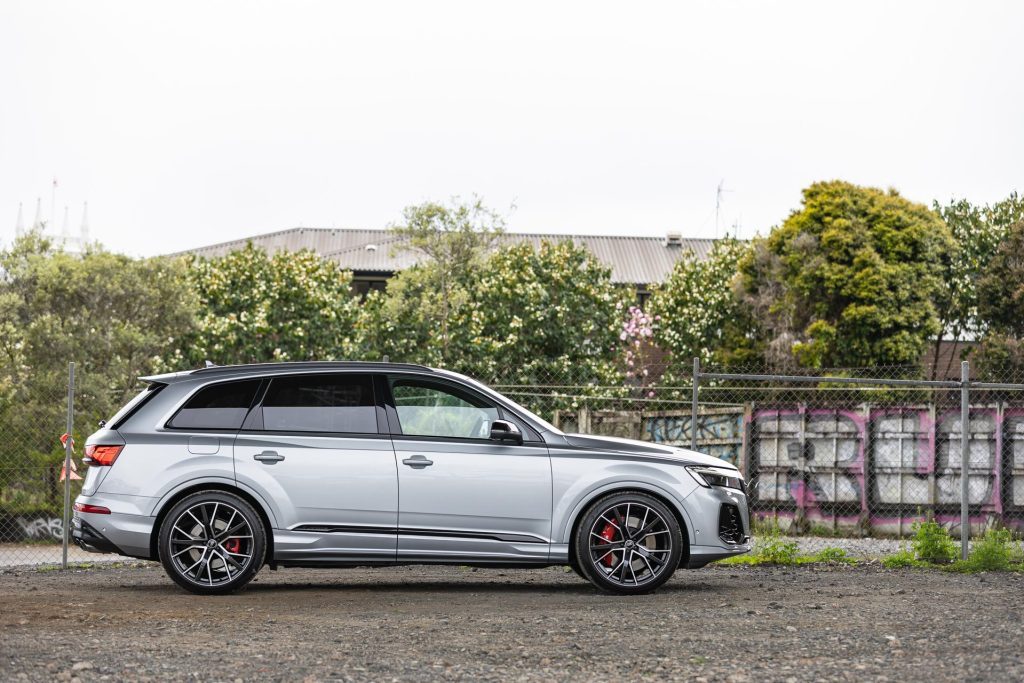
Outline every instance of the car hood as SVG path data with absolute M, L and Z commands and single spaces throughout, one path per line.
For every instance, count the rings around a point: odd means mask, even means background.
M 568 445 L 578 448 L 608 451 L 626 456 L 651 457 L 675 461 L 682 465 L 699 465 L 719 467 L 738 471 L 734 465 L 716 457 L 670 445 L 613 437 L 578 434 L 565 434 L 564 436 Z

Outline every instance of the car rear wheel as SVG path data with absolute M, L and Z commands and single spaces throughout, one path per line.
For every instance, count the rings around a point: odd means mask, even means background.
M 622 492 L 603 497 L 589 507 L 577 528 L 574 543 L 576 561 L 585 577 L 602 590 L 619 594 L 638 594 L 650 592 L 661 586 L 671 577 L 681 558 L 684 541 L 679 523 L 670 509 L 658 499 L 640 492 Z
M 204 491 L 189 495 L 177 503 L 164 518 L 160 529 L 159 552 L 161 563 L 170 577 L 183 588 L 197 594 L 216 594 L 232 592 L 247 584 L 263 566 L 266 549 L 266 532 L 259 516 L 250 504 L 239 496 L 223 491 Z

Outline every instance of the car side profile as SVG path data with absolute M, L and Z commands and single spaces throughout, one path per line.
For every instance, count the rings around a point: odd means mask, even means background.
M 406 564 L 447 564 L 512 567 L 569 566 L 600 589 L 621 594 L 649 593 L 667 581 L 678 567 L 693 568 L 749 550 L 749 518 L 743 478 L 735 467 L 714 457 L 662 444 L 564 433 L 510 399 L 463 375 L 421 366 L 394 363 L 308 362 L 216 367 L 144 378 L 147 387 L 87 439 L 85 454 L 90 467 L 74 507 L 73 538 L 82 549 L 160 561 L 170 577 L 183 588 L 199 594 L 227 593 L 246 585 L 262 567 L 333 567 Z

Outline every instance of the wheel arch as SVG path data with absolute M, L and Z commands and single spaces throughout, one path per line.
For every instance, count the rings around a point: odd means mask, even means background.
M 655 488 L 633 483 L 624 483 L 601 488 L 591 493 L 578 503 L 570 517 L 568 541 L 568 549 L 570 562 L 575 561 L 575 537 L 582 519 L 593 504 L 600 499 L 613 494 L 630 493 L 640 493 L 653 497 L 666 506 L 673 514 L 680 527 L 683 545 L 679 566 L 686 567 L 689 559 L 691 541 L 689 527 L 684 510 L 666 493 Z
M 273 529 L 270 518 L 265 508 L 256 496 L 243 489 L 225 482 L 217 481 L 204 481 L 191 484 L 166 497 L 160 504 L 150 537 L 150 559 L 159 560 L 159 552 L 158 547 L 161 526 L 167 514 L 179 501 L 192 494 L 204 491 L 216 491 L 234 494 L 246 501 L 255 509 L 260 518 L 265 530 L 267 547 L 265 557 L 265 562 L 273 565 L 274 552 Z

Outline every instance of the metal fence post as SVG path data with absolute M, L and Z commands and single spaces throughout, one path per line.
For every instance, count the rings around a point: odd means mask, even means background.
M 64 492 L 62 548 L 62 568 L 67 569 L 68 551 L 70 532 L 70 496 L 72 449 L 73 445 L 72 435 L 74 423 L 73 416 L 75 373 L 75 362 L 69 362 L 69 378 L 67 400 L 67 416 L 64 467 Z
M 694 357 L 693 362 L 692 393 L 691 416 L 691 450 L 697 450 L 698 408 L 698 398 L 700 367 L 700 362 L 698 357 Z
M 969 440 L 970 436 L 969 413 L 969 385 L 969 361 L 964 360 L 961 365 L 961 519 L 961 553 L 963 561 L 968 559 L 968 546 L 970 533 L 969 522 Z

